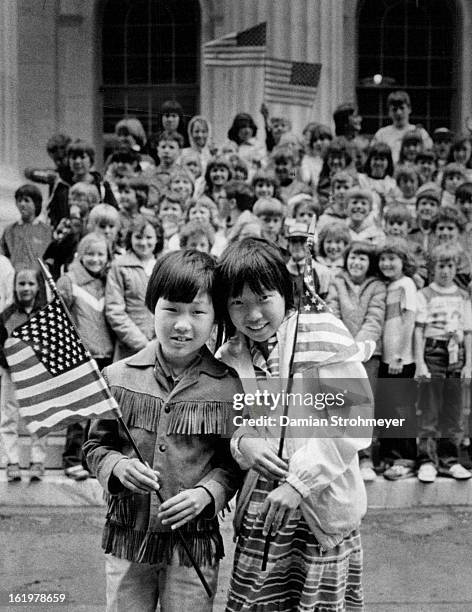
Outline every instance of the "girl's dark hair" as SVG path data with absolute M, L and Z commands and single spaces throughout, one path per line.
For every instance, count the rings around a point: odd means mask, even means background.
M 252 136 L 255 137 L 257 133 L 257 127 L 251 115 L 247 113 L 239 113 L 234 117 L 233 122 L 227 134 L 229 139 L 233 141 L 238 145 L 241 145 L 238 134 L 241 128 L 249 126 L 252 131 Z
M 130 251 L 132 248 L 131 238 L 134 233 L 140 233 L 144 231 L 145 227 L 149 225 L 154 228 L 156 235 L 156 245 L 153 252 L 155 256 L 162 251 L 164 246 L 164 232 L 160 220 L 156 219 L 147 218 L 141 215 L 137 215 L 131 222 L 128 228 L 124 241 L 126 250 Z
M 333 118 L 335 125 L 335 132 L 336 136 L 350 136 L 353 132 L 352 126 L 350 124 L 349 120 L 350 116 L 354 114 L 356 110 L 355 106 L 351 103 L 345 103 L 338 106 L 335 110 L 333 114 Z
M 455 193 L 455 197 L 456 201 L 464 202 L 465 201 L 472 201 L 472 182 L 465 182 L 460 185 L 457 189 Z
M 67 155 L 68 159 L 85 154 L 90 158 L 92 164 L 94 163 L 95 157 L 95 149 L 91 144 L 79 139 L 77 139 L 67 147 Z
M 332 140 L 333 136 L 330 128 L 322 124 L 315 124 L 310 130 L 310 134 L 309 147 L 313 147 L 314 142 L 320 138 L 323 139 L 327 139 Z
M 218 297 L 225 313 L 225 321 L 229 335 L 234 333 L 234 328 L 227 312 L 226 305 L 229 298 L 241 296 L 245 284 L 255 293 L 261 295 L 264 290 L 275 291 L 281 294 L 285 301 L 286 311 L 293 307 L 293 284 L 280 249 L 273 243 L 261 238 L 249 237 L 229 245 L 221 255 L 217 267 L 215 280 L 218 291 Z
M 452 144 L 450 148 L 449 155 L 447 163 L 455 163 L 454 152 L 462 148 L 463 148 L 466 143 L 472 144 L 471 137 L 462 135 L 456 138 Z M 466 166 L 468 168 L 472 168 L 472 154 L 467 161 Z
M 438 211 L 436 216 L 431 224 L 431 228 L 435 233 L 438 223 L 454 223 L 457 227 L 460 233 L 464 232 L 466 225 L 466 219 L 462 212 L 456 208 L 452 206 L 441 206 Z
M 352 162 L 351 148 L 348 142 L 345 138 L 341 137 L 333 140 L 327 148 L 323 157 L 323 165 L 320 174 L 320 180 L 330 177 L 331 171 L 328 162 L 331 157 L 339 157 L 345 159 L 345 168 L 348 168 Z
M 228 181 L 230 181 L 232 177 L 232 171 L 229 163 L 226 158 L 222 156 L 217 156 L 219 157 L 212 158 L 209 162 L 206 169 L 204 178 L 207 189 L 212 190 L 213 186 L 210 176 L 211 171 L 216 167 L 220 166 L 226 168 L 228 172 Z
M 421 145 L 421 151 L 424 147 L 424 145 L 421 133 L 417 130 L 413 130 L 406 133 L 402 138 L 400 151 L 399 158 L 399 164 L 404 164 L 407 160 L 405 154 L 404 148 L 410 144 Z
M 157 302 L 161 298 L 171 301 L 186 303 L 192 302 L 199 291 L 206 292 L 210 295 L 216 314 L 217 310 L 217 303 L 221 302 L 220 295 L 216 300 L 215 289 L 215 274 L 216 262 L 210 255 L 194 250 L 180 250 L 167 253 L 158 258 L 148 283 L 145 300 L 146 307 L 154 314 Z
M 42 208 L 42 196 L 41 192 L 38 187 L 32 184 L 24 184 L 17 189 L 14 195 L 16 203 L 24 196 L 31 198 L 34 204 L 35 212 L 35 217 L 38 217 L 40 215 Z
M 391 149 L 386 143 L 378 142 L 369 147 L 368 154 L 364 167 L 364 172 L 367 176 L 371 177 L 371 169 L 370 165 L 373 157 L 381 157 L 386 159 L 388 163 L 386 171 L 386 176 L 393 176 L 394 170 L 394 166 Z
M 366 255 L 369 260 L 369 265 L 366 276 L 369 277 L 378 275 L 378 256 L 376 247 L 370 243 L 361 241 L 357 241 L 348 246 L 344 255 L 344 268 L 347 272 L 347 262 L 349 254 L 359 254 Z
M 178 101 L 174 100 L 167 100 L 161 106 L 158 118 L 158 133 L 160 133 L 163 129 L 162 121 L 163 115 L 174 113 L 179 116 L 179 123 L 177 128 L 177 132 L 182 136 L 184 142 L 183 146 L 187 146 L 188 142 L 188 138 L 184 113 L 182 105 Z
M 36 281 L 38 285 L 38 290 L 33 304 L 33 308 L 32 313 L 40 309 L 46 305 L 47 301 L 47 295 L 46 286 L 43 275 L 39 269 L 34 267 L 25 267 L 19 269 L 15 271 L 13 287 L 14 289 L 13 297 L 14 299 L 14 304 L 19 305 L 18 297 L 16 291 L 16 282 L 19 274 L 23 272 L 33 272 L 35 276 Z
M 402 261 L 403 265 L 402 270 L 404 275 L 411 278 L 416 271 L 416 266 L 414 262 L 413 257 L 408 244 L 404 238 L 398 237 L 387 239 L 386 243 L 378 252 L 379 261 L 382 254 L 393 254 L 398 256 Z M 383 280 L 387 280 L 381 272 L 380 271 L 380 276 Z

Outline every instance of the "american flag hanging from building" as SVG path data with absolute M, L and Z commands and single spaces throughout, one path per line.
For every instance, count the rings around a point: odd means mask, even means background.
M 15 329 L 5 343 L 5 352 L 13 382 L 15 386 L 20 415 L 25 421 L 29 431 L 40 436 L 56 429 L 62 429 L 71 423 L 97 417 L 114 419 L 122 415 L 94 361 L 84 347 L 75 329 L 69 320 L 59 299 L 55 299 L 35 314 L 24 324 Z
M 267 103 L 272 103 L 307 106 L 312 106 L 314 102 L 321 72 L 321 64 L 302 62 L 298 62 L 273 58 L 266 58 L 265 63 L 264 88 L 264 101 Z
M 205 66 L 234 67 L 245 67 L 249 66 L 256 67 L 263 67 L 266 49 L 266 43 L 267 23 L 261 23 L 251 28 L 238 33 L 234 32 L 226 35 L 221 38 L 208 42 L 203 45 L 203 58 Z

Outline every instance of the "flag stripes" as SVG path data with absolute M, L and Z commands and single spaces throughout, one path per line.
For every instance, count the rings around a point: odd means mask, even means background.
M 263 67 L 266 49 L 266 22 L 239 33 L 235 32 L 228 34 L 218 39 L 208 42 L 203 45 L 203 60 L 205 65 L 210 66 L 233 67 L 242 66 Z
M 314 102 L 320 75 L 321 65 L 273 58 L 266 58 L 265 65 L 264 92 L 264 98 L 266 102 L 271 103 L 290 104 L 306 106 L 312 106 Z

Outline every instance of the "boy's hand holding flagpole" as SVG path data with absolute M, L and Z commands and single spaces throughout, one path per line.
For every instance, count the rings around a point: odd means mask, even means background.
M 148 467 L 122 417 L 120 409 L 101 374 L 95 361 L 83 344 L 69 312 L 43 260 L 38 259 L 44 277 L 53 295 L 53 300 L 35 314 L 25 323 L 15 329 L 5 343 L 5 353 L 15 388 L 20 413 L 30 432 L 42 436 L 51 431 L 65 428 L 72 423 L 92 418 L 117 419 L 126 435 L 139 461 Z M 176 529 L 178 537 L 209 597 L 212 593 L 180 530 Z M 164 503 L 161 493 L 155 490 L 160 503 Z

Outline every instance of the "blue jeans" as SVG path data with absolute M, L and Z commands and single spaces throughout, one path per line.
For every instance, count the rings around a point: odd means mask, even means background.
M 179 566 L 177 553 L 175 553 L 171 565 L 161 564 L 154 564 L 136 563 L 107 554 L 106 559 L 106 586 L 107 612 L 156 612 L 159 603 L 161 612 L 212 612 L 217 583 L 219 565 L 212 566 L 206 565 L 200 566 L 203 573 L 213 593 L 212 600 L 208 597 L 193 567 Z
M 431 374 L 431 380 L 420 385 L 419 406 L 421 413 L 419 417 L 418 448 L 417 465 L 432 461 L 436 466 L 447 468 L 458 461 L 458 445 L 462 436 L 461 416 L 462 412 L 462 386 L 460 378 L 461 370 L 464 364 L 463 357 L 463 350 L 459 351 L 459 361 L 449 366 L 449 356 L 446 341 L 427 339 L 425 347 L 424 360 Z

